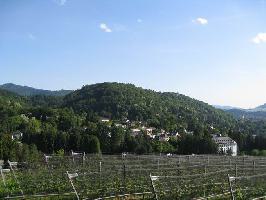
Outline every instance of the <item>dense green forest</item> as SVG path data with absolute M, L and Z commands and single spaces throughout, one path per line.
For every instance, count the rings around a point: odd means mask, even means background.
M 0 85 L 0 89 L 2 89 L 24 96 L 42 95 L 53 96 L 64 96 L 72 92 L 71 90 L 63 90 L 53 91 L 40 89 L 36 89 L 31 87 L 26 86 L 22 86 L 11 83 L 7 83 L 7 84 Z
M 236 109 L 229 109 L 231 110 L 227 110 L 225 111 L 231 114 L 236 118 L 241 119 L 250 119 L 254 121 L 266 120 L 266 111 L 251 111 Z
M 73 151 L 84 151 L 88 153 L 107 153 L 111 154 L 125 152 L 137 153 L 141 154 L 154 152 L 187 154 L 216 153 L 217 149 L 211 138 L 211 134 L 217 133 L 230 136 L 238 143 L 239 150 L 248 152 L 256 149 L 261 150 L 266 149 L 266 122 L 262 121 L 239 120 L 227 113 L 202 102 L 177 93 L 162 93 L 136 87 L 132 84 L 110 83 L 103 83 L 86 86 L 65 96 L 55 96 L 39 95 L 23 96 L 0 89 L 0 159 L 23 160 L 34 159 L 40 152 L 49 154 Z M 131 128 L 153 127 L 156 133 L 163 131 L 170 133 L 179 133 L 179 137 L 172 137 L 167 141 L 152 139 L 143 131 L 136 136 L 132 135 Z M 19 131 L 24 134 L 21 139 L 12 139 L 12 135 Z M 105 123 L 101 118 L 109 118 Z

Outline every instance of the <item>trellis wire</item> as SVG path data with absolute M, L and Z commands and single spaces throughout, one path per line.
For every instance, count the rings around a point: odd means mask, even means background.
M 137 193 L 152 192 L 152 184 L 148 182 L 152 175 L 160 177 L 158 178 L 164 182 L 160 183 L 163 187 L 168 186 L 163 184 L 171 184 L 172 181 L 186 181 L 191 189 L 197 186 L 192 184 L 192 179 L 198 182 L 205 181 L 210 177 L 216 185 L 222 188 L 226 181 L 227 174 L 234 174 L 240 186 L 243 180 L 256 179 L 265 175 L 266 169 L 266 159 L 258 157 L 238 157 L 203 155 L 195 156 L 178 156 L 174 155 L 170 157 L 165 156 L 147 155 L 142 156 L 128 155 L 124 156 L 116 155 L 107 156 L 89 155 L 84 156 L 82 163 L 72 162 L 72 156 L 57 156 L 49 155 L 46 165 L 49 166 L 48 170 L 38 169 L 31 171 L 31 173 L 36 173 L 44 177 L 48 175 L 50 169 L 53 182 L 62 181 L 59 177 L 67 171 L 73 171 L 78 172 L 79 176 L 75 181 L 77 184 L 76 193 L 86 199 L 82 192 L 84 189 L 90 193 L 100 196 L 92 199 L 111 198 L 114 196 L 119 196 L 124 197 L 134 193 L 133 190 L 143 191 Z M 91 182 L 100 183 L 99 188 L 94 189 L 85 187 Z M 205 189 L 201 191 L 205 198 L 209 196 L 211 198 L 218 195 L 222 195 L 221 193 L 212 194 L 208 192 L 205 197 Z M 20 188 L 19 177 L 23 175 L 27 172 L 20 169 L 16 170 L 18 174 L 18 185 Z M 207 188 L 211 185 L 203 182 L 198 187 Z M 24 192 L 27 197 L 29 196 L 26 188 L 21 187 L 22 193 Z M 138 188 L 135 186 L 140 183 L 143 187 Z M 112 185 L 117 178 L 117 186 Z M 178 188 L 171 188 L 177 191 L 183 187 Z M 11 169 L 12 173 L 16 176 L 15 171 Z M 168 188 L 163 190 L 172 192 Z M 108 192 L 115 194 L 108 196 Z M 32 174 L 31 178 L 34 178 L 34 174 Z M 126 184 L 130 181 L 131 185 Z M 40 163 L 39 166 L 45 166 Z M 224 195 L 228 195 L 226 191 Z M 157 179 L 154 184 L 157 184 Z M 66 191 L 69 188 L 65 187 Z M 69 192 L 73 195 L 75 193 Z M 229 188 L 228 184 L 226 185 Z

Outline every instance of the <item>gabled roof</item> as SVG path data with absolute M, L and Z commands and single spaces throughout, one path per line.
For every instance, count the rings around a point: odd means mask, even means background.
M 221 144 L 235 144 L 236 142 L 232 139 L 229 137 L 225 136 L 219 137 L 221 136 L 214 136 L 213 139 L 216 143 Z

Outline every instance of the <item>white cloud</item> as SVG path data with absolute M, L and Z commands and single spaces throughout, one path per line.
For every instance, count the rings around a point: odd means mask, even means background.
M 65 5 L 65 4 L 67 0 L 60 0 L 60 5 L 63 5 L 61 6 Z
M 208 20 L 205 18 L 200 17 L 194 20 L 192 20 L 192 22 L 198 24 L 203 25 L 207 25 L 208 24 Z
M 141 19 L 137 19 L 138 24 L 139 23 L 142 23 L 144 21 Z
M 63 6 L 66 4 L 67 0 L 54 0 L 58 5 Z
M 105 32 L 109 33 L 113 31 L 106 25 L 108 24 L 102 23 L 99 25 L 99 28 Z
M 253 38 L 252 41 L 253 42 L 256 44 L 259 44 L 265 42 L 266 44 L 266 33 L 259 33 L 256 35 L 257 36 Z
M 29 39 L 34 40 L 36 39 L 36 36 L 31 33 L 29 33 L 28 36 Z

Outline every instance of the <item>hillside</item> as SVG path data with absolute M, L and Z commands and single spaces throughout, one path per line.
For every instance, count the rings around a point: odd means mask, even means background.
M 130 152 L 135 153 L 173 152 L 181 154 L 202 153 L 216 153 L 216 148 L 211 138 L 211 134 L 218 133 L 232 137 L 238 144 L 240 151 L 250 151 L 256 148 L 260 150 L 265 149 L 266 142 L 261 143 L 260 141 L 266 141 L 266 122 L 243 120 L 238 120 L 229 114 L 205 103 L 181 94 L 158 92 L 137 87 L 131 84 L 111 83 L 102 83 L 86 86 L 69 94 L 64 97 L 39 95 L 23 97 L 11 92 L 0 89 L 0 141 L 11 142 L 14 146 L 4 146 L 5 158 L 16 159 L 19 154 L 16 141 L 10 141 L 10 134 L 16 131 L 20 131 L 24 133 L 21 141 L 23 145 L 35 145 L 42 153 L 53 153 L 59 151 L 68 151 L 72 150 L 93 153 L 97 152 L 112 153 Z M 153 137 L 149 136 L 143 131 L 152 128 Z M 101 117 L 110 118 L 109 123 L 103 123 L 100 119 Z M 134 135 L 132 130 L 143 130 L 138 135 Z M 259 135 L 256 140 L 252 142 L 252 136 Z M 161 140 L 160 137 L 172 137 L 167 140 Z
M 17 85 L 12 83 L 8 83 L 6 84 L 0 85 L 0 89 L 2 89 L 18 94 L 22 96 L 31 96 L 38 95 L 55 96 L 64 96 L 73 91 L 69 90 L 62 90 L 54 91 L 39 89 L 34 88 L 26 86 Z
M 233 108 L 233 107 L 231 108 L 227 107 L 229 108 L 220 107 L 220 109 L 221 109 L 232 115 L 236 118 L 239 119 L 243 119 L 256 120 L 266 120 L 266 104 L 259 106 L 255 108 L 249 109 Z
M 218 109 L 224 110 L 224 111 L 233 109 L 237 109 L 241 110 L 243 109 L 231 106 L 224 106 L 218 105 L 214 105 L 212 106 Z
M 237 109 L 229 109 L 231 110 L 226 110 L 227 113 L 229 113 L 235 117 L 235 118 L 240 119 L 258 120 L 266 120 L 266 111 L 245 110 L 241 109 L 243 110 Z
M 161 93 L 136 87 L 132 84 L 110 83 L 98 84 L 85 86 L 81 89 L 67 95 L 64 99 L 64 106 L 73 108 L 76 112 L 96 113 L 100 116 L 118 120 L 123 120 L 128 119 L 134 121 L 143 121 L 152 126 L 164 128 L 168 130 L 183 129 L 194 130 L 199 129 L 203 130 L 212 127 L 225 131 L 230 127 L 234 125 L 235 121 L 230 115 L 205 103 L 177 93 Z
M 0 105 L 7 106 L 13 103 L 18 104 L 24 105 L 26 102 L 26 98 L 23 97 L 12 92 L 10 92 L 6 90 L 0 89 Z
M 266 120 L 266 104 L 264 104 L 257 107 L 249 109 L 244 109 L 235 107 L 227 106 L 223 106 L 215 105 L 214 107 L 218 109 L 220 109 L 230 114 L 236 118 L 237 119 L 241 119 L 258 120 Z
M 265 111 L 266 113 L 266 103 L 264 104 L 259 106 L 253 109 L 255 111 Z
M 17 97 L 18 97 L 18 95 L 12 92 L 6 91 L 8 90 L 0 89 L 0 98 L 5 99 L 11 99 Z

